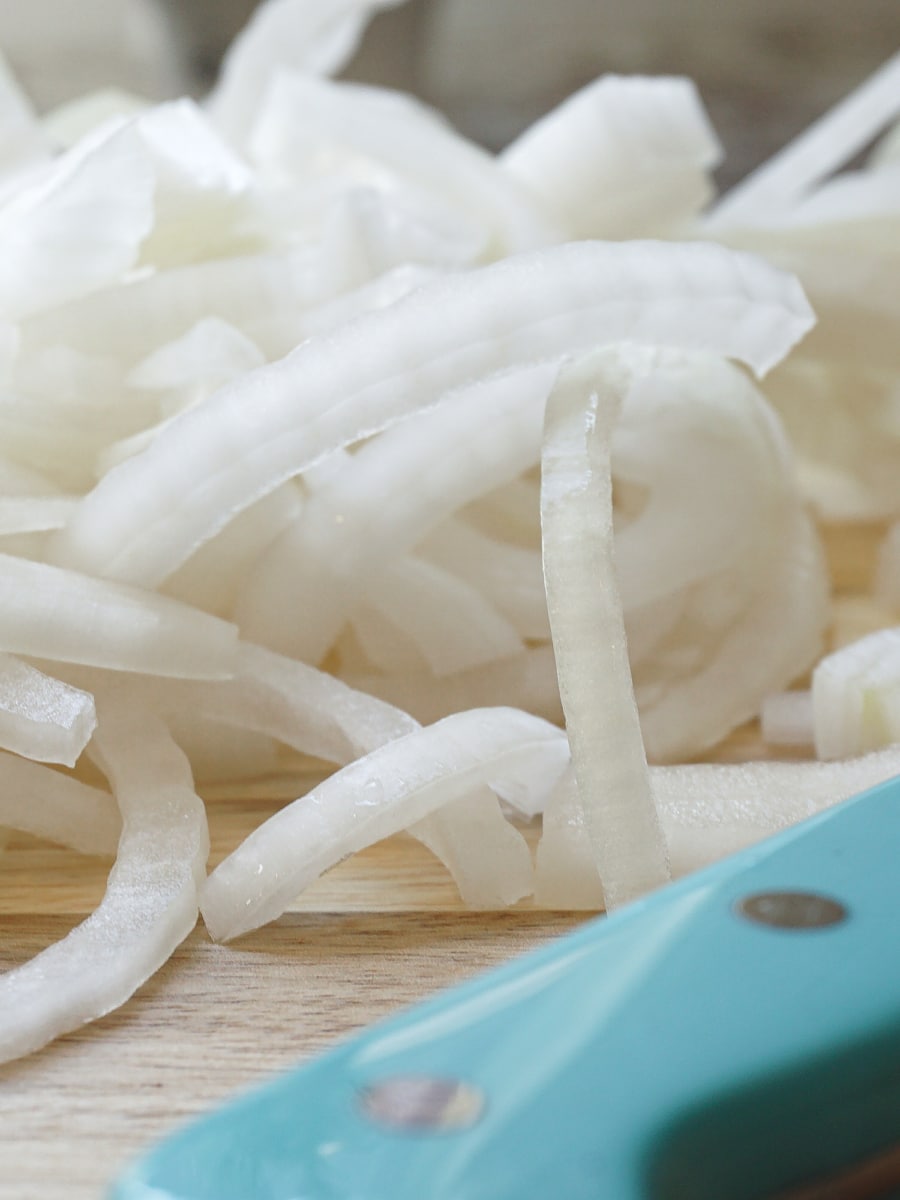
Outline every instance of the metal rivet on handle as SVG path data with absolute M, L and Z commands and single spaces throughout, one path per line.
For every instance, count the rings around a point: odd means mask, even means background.
M 738 914 L 751 921 L 781 929 L 804 930 L 823 928 L 840 923 L 849 915 L 845 905 L 830 897 L 811 892 L 799 891 L 772 891 L 752 894 L 744 897 L 736 903 L 735 908 Z
M 460 1080 L 422 1075 L 391 1076 L 360 1091 L 359 1101 L 362 1111 L 371 1121 L 396 1129 L 425 1132 L 458 1130 L 471 1126 L 479 1120 L 484 1110 L 484 1097 L 479 1089 Z

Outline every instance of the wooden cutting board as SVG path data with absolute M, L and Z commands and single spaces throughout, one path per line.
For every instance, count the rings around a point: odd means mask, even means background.
M 227 947 L 213 945 L 199 928 L 170 962 L 126 1007 L 19 1063 L 0 1068 L 0 1200 L 99 1200 L 121 1163 L 183 1119 L 221 1101 L 234 1090 L 323 1047 L 360 1026 L 572 928 L 585 914 L 540 912 L 524 906 L 504 913 L 480 914 L 463 911 L 441 866 L 410 838 L 398 837 L 342 864 L 306 894 L 296 909 L 274 924 Z M 22 961 L 64 934 L 94 907 L 102 894 L 108 865 L 20 836 L 0 859 L 0 970 Z M 880 529 L 834 530 L 828 546 L 837 596 L 832 641 L 837 646 L 889 621 L 866 597 Z M 284 780 L 219 790 L 209 797 L 215 862 L 273 810 L 293 788 Z M 722 759 L 762 758 L 768 751 L 754 726 L 737 731 L 716 755 Z

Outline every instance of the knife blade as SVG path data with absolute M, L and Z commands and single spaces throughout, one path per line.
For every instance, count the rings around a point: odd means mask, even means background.
M 552 944 L 392 1018 L 174 1134 L 127 1170 L 111 1193 L 112 1200 L 540 1200 L 552 1195 L 570 1200 L 758 1200 L 870 1160 L 891 1161 L 890 1147 L 900 1141 L 900 871 L 900 779 L 895 779 L 576 931 Z

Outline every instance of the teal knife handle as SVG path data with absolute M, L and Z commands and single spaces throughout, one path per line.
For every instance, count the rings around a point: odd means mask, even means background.
M 895 780 L 569 935 L 538 951 L 383 1023 L 171 1137 L 131 1169 L 113 1191 L 114 1200 L 625 1200 L 736 1200 L 760 1196 L 859 1159 L 900 1138 L 900 872 L 900 780 Z M 468 1124 L 439 1131 L 385 1124 L 367 1111 L 365 1099 L 408 1077 L 460 1082 L 484 1103 Z M 824 895 L 845 906 L 844 920 L 807 929 L 774 927 L 742 916 L 741 901 L 748 896 L 788 891 Z

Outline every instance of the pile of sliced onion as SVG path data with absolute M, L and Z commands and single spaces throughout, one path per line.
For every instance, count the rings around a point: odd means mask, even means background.
M 895 679 L 881 648 L 819 667 L 810 696 L 785 690 L 820 657 L 829 620 L 829 581 L 808 499 L 825 515 L 900 517 L 896 266 L 900 209 L 896 128 L 859 172 L 833 172 L 899 115 L 897 60 L 775 162 L 716 204 L 710 172 L 722 153 L 694 88 L 687 80 L 606 77 L 580 91 L 496 157 L 465 140 L 423 104 L 399 93 L 335 81 L 374 11 L 398 0 L 268 0 L 236 43 L 206 104 L 100 93 L 38 118 L 4 67 L 0 87 L 0 824 L 116 860 L 102 906 L 66 939 L 0 980 L 0 1059 L 18 1056 L 124 1001 L 203 917 L 213 937 L 230 939 L 280 915 L 309 883 L 347 855 L 406 830 L 443 861 L 467 904 L 612 907 L 900 769 L 890 749 L 839 765 L 675 766 L 710 749 L 764 707 L 772 738 L 816 741 L 824 756 L 861 753 L 894 738 Z M 207 879 L 206 813 L 194 780 L 277 772 L 283 745 L 336 769 L 238 845 Z M 108 777 L 108 792 L 77 777 L 84 757 Z M 893 585 L 896 533 L 885 552 L 882 591 Z M 535 859 L 521 827 L 543 814 Z

